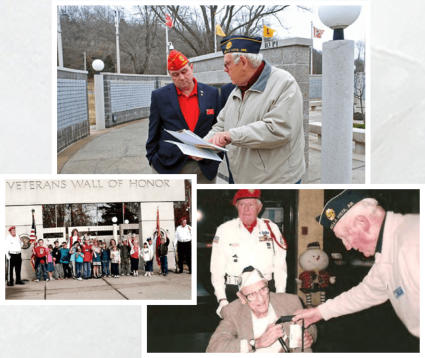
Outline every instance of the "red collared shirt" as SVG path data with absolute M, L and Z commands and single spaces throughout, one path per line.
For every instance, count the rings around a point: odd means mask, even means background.
M 178 98 L 180 108 L 184 118 L 190 130 L 193 132 L 196 126 L 199 116 L 200 111 L 199 109 L 199 105 L 197 87 L 197 82 L 194 77 L 194 87 L 192 91 L 189 96 L 184 95 L 183 92 L 176 87 Z

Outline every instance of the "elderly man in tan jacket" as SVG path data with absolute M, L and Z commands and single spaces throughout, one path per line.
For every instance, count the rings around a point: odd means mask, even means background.
M 270 293 L 267 281 L 259 270 L 251 266 L 245 268 L 241 276 L 240 290 L 237 294 L 239 298 L 222 309 L 223 319 L 212 336 L 206 352 L 235 352 L 246 353 L 250 352 L 263 353 L 273 353 L 295 351 L 300 351 L 302 346 L 301 336 L 289 338 L 292 334 L 289 322 L 281 323 L 277 322 L 280 317 L 291 315 L 298 309 L 302 307 L 300 300 L 297 295 L 282 293 Z M 317 336 L 317 332 L 315 326 L 310 326 L 304 333 L 304 348 L 306 352 L 312 352 L 310 348 Z
M 262 60 L 262 56 L 259 52 L 261 44 L 261 38 L 236 35 L 225 38 L 221 43 L 221 47 L 224 54 L 224 67 L 236 87 L 231 93 L 215 124 L 205 138 L 215 145 L 227 146 L 231 172 L 235 183 L 299 183 L 305 171 L 303 117 L 303 99 L 298 85 L 293 77 L 287 72 L 272 66 L 267 62 Z

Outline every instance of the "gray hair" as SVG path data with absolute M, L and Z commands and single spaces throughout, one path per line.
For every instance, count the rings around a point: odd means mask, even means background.
M 236 64 L 239 62 L 240 58 L 240 56 L 244 56 L 250 63 L 252 66 L 256 68 L 260 66 L 262 62 L 263 58 L 263 55 L 260 53 L 256 54 L 250 53 L 246 53 L 234 52 L 236 53 L 232 53 L 233 62 Z

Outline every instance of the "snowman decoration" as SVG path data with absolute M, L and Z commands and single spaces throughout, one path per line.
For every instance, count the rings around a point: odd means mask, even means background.
M 326 299 L 326 290 L 330 284 L 335 284 L 335 276 L 331 277 L 325 269 L 328 267 L 329 261 L 328 255 L 322 250 L 321 250 L 319 242 L 312 242 L 307 245 L 307 250 L 300 255 L 299 260 L 300 266 L 304 271 L 299 276 L 299 280 L 296 281 L 301 285 L 300 290 L 305 293 L 306 299 L 306 307 L 312 307 L 312 293 L 320 292 L 320 302 L 324 303 Z

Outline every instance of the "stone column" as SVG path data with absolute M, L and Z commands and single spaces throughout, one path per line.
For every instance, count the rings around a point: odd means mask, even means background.
M 95 101 L 96 123 L 96 130 L 100 130 L 105 129 L 105 120 L 104 97 L 104 85 L 103 74 L 98 74 L 94 75 L 94 83 Z
M 322 83 L 322 154 L 321 177 L 322 183 L 351 183 L 352 177 L 352 147 L 353 103 L 354 73 L 354 42 L 350 40 L 338 40 L 336 41 L 330 41 L 323 44 L 323 57 L 322 68 L 323 72 Z

